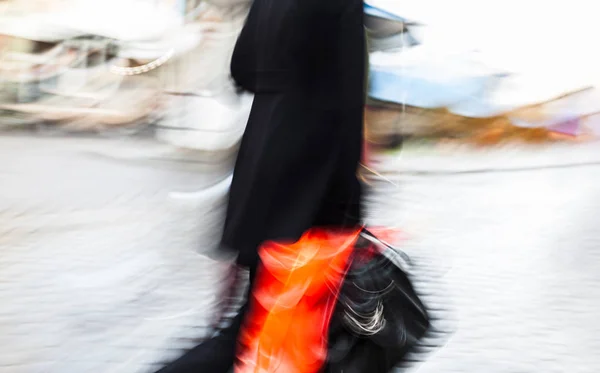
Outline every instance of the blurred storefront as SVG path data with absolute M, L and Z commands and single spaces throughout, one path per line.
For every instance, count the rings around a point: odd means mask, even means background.
M 249 0 L 0 0 L 0 127 L 7 129 L 40 128 L 51 131 L 125 134 L 152 133 L 161 141 L 181 147 L 209 151 L 233 152 L 243 132 L 252 97 L 238 93 L 229 78 L 229 58 L 250 6 Z M 366 117 L 367 139 L 374 144 L 386 145 L 401 137 L 466 140 L 485 144 L 506 141 L 538 142 L 564 140 L 584 140 L 592 137 L 600 108 L 600 96 L 590 75 L 581 74 L 586 58 L 566 58 L 562 52 L 556 57 L 561 63 L 543 64 L 544 58 L 522 54 L 526 45 L 540 39 L 540 53 L 551 50 L 551 43 L 541 35 L 553 23 L 547 20 L 519 40 L 530 20 L 515 10 L 503 5 L 496 10 L 512 23 L 502 31 L 504 38 L 492 30 L 497 24 L 480 4 L 464 0 L 463 10 L 456 4 L 446 4 L 437 8 L 409 1 L 367 0 L 365 4 L 365 21 L 370 41 L 371 65 L 369 95 Z M 564 32 L 555 39 L 570 53 L 586 47 L 567 44 L 568 36 Z
M 159 139 L 179 146 L 209 151 L 233 151 L 243 132 L 251 97 L 238 94 L 229 78 L 228 68 L 230 55 L 249 8 L 249 1 L 149 0 L 109 0 L 101 2 L 84 0 L 58 0 L 50 1 L 11 0 L 2 2 L 3 11 L 0 16 L 0 34 L 3 38 L 0 62 L 0 126 L 6 129 L 41 128 L 55 131 L 70 132 L 135 134 L 150 128 Z
M 540 29 L 530 30 L 520 27 L 520 22 L 506 22 L 509 18 L 522 21 L 522 26 L 531 25 L 522 12 L 524 5 L 512 8 L 502 4 L 504 28 L 494 26 L 499 20 L 487 22 L 490 13 L 474 2 L 449 3 L 435 8 L 430 1 L 428 6 L 410 1 L 373 0 L 366 2 L 367 25 L 371 36 L 371 65 L 369 99 L 366 116 L 367 137 L 372 143 L 384 145 L 399 136 L 454 139 L 482 144 L 493 144 L 506 141 L 531 142 L 587 140 L 594 137 L 596 119 L 600 109 L 600 99 L 593 73 L 584 74 L 578 67 L 582 62 L 574 58 L 560 65 L 554 62 L 565 58 L 554 42 L 551 50 L 545 46 L 554 39 L 538 36 L 552 23 L 547 20 L 538 24 Z M 573 51 L 586 47 L 568 45 L 565 51 Z M 523 54 L 523 48 L 528 45 L 531 54 L 541 53 L 535 56 Z M 555 51 L 556 57 L 546 56 L 545 51 Z M 555 41 L 566 40 L 564 31 Z M 485 4 L 495 9 L 498 4 Z M 530 43 L 539 39 L 538 45 Z

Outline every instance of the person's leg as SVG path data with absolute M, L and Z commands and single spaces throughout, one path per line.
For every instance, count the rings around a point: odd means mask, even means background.
M 236 354 L 238 346 L 238 335 L 245 317 L 249 302 L 250 291 L 249 290 L 245 300 L 238 313 L 231 321 L 230 325 L 222 330 L 215 336 L 210 338 L 186 353 L 178 359 L 157 371 L 156 373 L 197 373 L 201 372 L 212 373 L 229 373 L 232 369 L 236 358 Z M 257 263 L 249 269 L 249 278 L 250 282 L 249 287 L 251 290 L 256 271 Z
M 180 358 L 159 370 L 157 373 L 196 373 L 200 372 L 213 373 L 227 373 L 232 369 L 235 358 L 237 346 L 237 337 L 244 317 L 246 306 L 244 306 L 241 311 L 234 319 L 231 325 L 223 330 L 220 334 L 205 341 L 188 352 Z

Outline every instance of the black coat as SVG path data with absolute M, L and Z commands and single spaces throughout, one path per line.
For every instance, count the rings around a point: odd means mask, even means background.
M 361 187 L 356 175 L 362 147 L 365 65 L 365 43 L 362 0 L 254 0 L 246 23 L 237 42 L 231 63 L 232 76 L 240 87 L 256 94 L 235 167 L 222 242 L 224 247 L 238 251 L 240 264 L 252 266 L 256 263 L 258 246 L 268 239 L 295 239 L 312 226 L 351 226 L 360 223 Z

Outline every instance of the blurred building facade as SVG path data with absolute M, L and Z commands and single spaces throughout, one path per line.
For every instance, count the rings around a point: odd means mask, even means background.
M 0 6 L 0 127 L 4 129 L 40 128 L 68 132 L 136 134 L 150 128 L 158 140 L 180 147 L 212 152 L 233 152 L 242 134 L 252 101 L 251 95 L 237 92 L 229 76 L 229 60 L 236 40 L 251 4 L 250 0 L 108 0 L 100 2 L 89 0 L 1 0 Z M 398 137 L 457 139 L 489 144 L 506 141 L 533 142 L 583 140 L 593 137 L 600 110 L 600 97 L 593 82 L 573 79 L 566 73 L 544 78 L 543 72 L 519 71 L 473 49 L 460 46 L 442 48 L 435 40 L 435 25 L 412 16 L 408 18 L 389 1 L 365 1 L 365 25 L 369 34 L 371 58 L 370 86 L 366 117 L 367 139 L 374 145 L 387 145 Z

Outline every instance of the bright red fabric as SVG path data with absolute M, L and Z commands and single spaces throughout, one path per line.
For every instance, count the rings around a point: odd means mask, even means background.
M 258 271 L 249 314 L 241 330 L 240 339 L 241 347 L 234 373 L 316 373 L 323 367 L 327 352 L 327 334 L 329 324 L 348 263 L 360 230 L 341 232 L 336 233 L 320 229 L 311 229 L 299 241 L 289 244 L 284 244 L 273 242 L 265 244 L 260 251 L 262 263 Z

